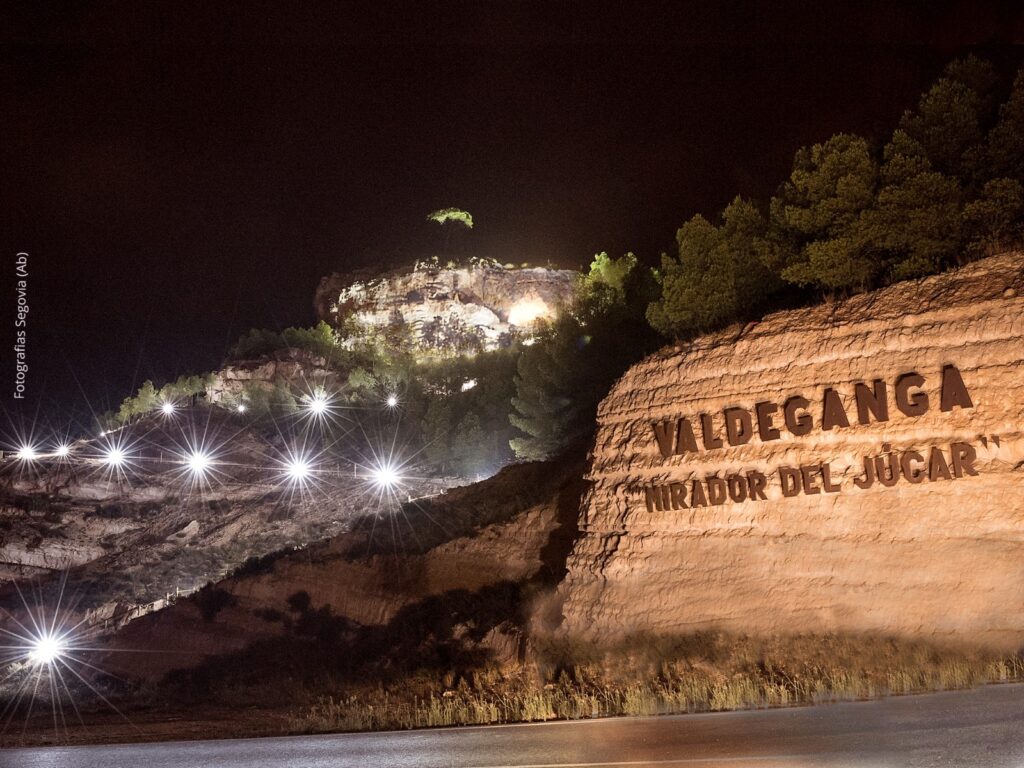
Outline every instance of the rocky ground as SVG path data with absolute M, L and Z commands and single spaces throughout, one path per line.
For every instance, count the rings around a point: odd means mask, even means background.
M 221 722 L 220 735 L 266 734 L 297 728 L 297 707 L 311 706 L 331 681 L 356 686 L 371 678 L 401 686 L 402 677 L 425 661 L 430 666 L 442 659 L 467 670 L 481 663 L 516 664 L 527 650 L 529 621 L 560 578 L 575 535 L 583 462 L 578 457 L 555 464 L 536 463 L 510 466 L 489 480 L 399 504 L 386 511 L 365 505 L 359 513 L 341 505 L 342 487 L 333 488 L 335 517 L 347 511 L 341 532 L 312 544 L 247 560 L 215 583 L 132 621 L 115 633 L 88 640 L 89 651 L 75 651 L 68 662 L 82 677 L 65 672 L 68 691 L 54 698 L 45 685 L 35 686 L 36 706 L 49 713 L 55 704 L 70 713 L 72 700 L 84 706 L 83 720 L 60 729 L 62 741 L 192 737 Z M 283 500 L 255 496 L 214 523 L 207 519 L 208 535 L 185 546 L 220 551 L 232 534 L 216 535 L 222 527 L 240 533 L 268 522 L 266 514 Z M 141 575 L 158 561 L 167 536 L 151 547 L 131 547 L 71 570 L 111 575 L 115 563 Z M 54 720 L 34 720 L 24 701 L 11 711 L 28 723 L 26 743 L 45 743 Z M 145 537 L 144 530 L 177 531 L 183 518 L 161 523 L 132 518 L 132 535 Z M 329 494 L 301 506 L 310 521 L 323 521 Z M 19 686 L 49 672 L 25 663 L 9 681 Z M 98 689 L 130 717 L 121 720 L 92 689 Z M 240 713 L 234 722 L 222 722 L 230 709 Z M 249 537 L 247 552 L 260 541 Z M 261 680 L 260 670 L 276 670 Z
M 62 611 L 100 632 L 108 630 L 231 573 L 249 558 L 302 548 L 346 530 L 358 516 L 390 510 L 409 498 L 437 494 L 453 481 L 421 478 L 386 492 L 373 482 L 373 463 L 353 440 L 326 446 L 316 431 L 287 439 L 279 425 L 253 424 L 219 408 L 201 408 L 194 411 L 183 409 L 171 417 L 155 415 L 101 437 L 74 443 L 68 458 L 44 457 L 30 463 L 8 457 L 0 467 L 0 576 L 8 581 L 0 590 L 0 606 L 15 613 L 25 610 L 14 581 L 27 587 L 25 599 L 50 604 L 63 583 Z M 214 458 L 207 471 L 198 477 L 183 458 L 199 445 Z M 312 472 L 300 483 L 288 476 L 288 463 L 299 454 L 310 457 Z M 105 458 L 111 448 L 124 452 L 124 464 L 114 469 Z

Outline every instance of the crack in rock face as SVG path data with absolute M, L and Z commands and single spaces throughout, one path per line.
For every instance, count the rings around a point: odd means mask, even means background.
M 637 631 L 675 633 L 714 629 L 756 634 L 859 632 L 960 639 L 1013 648 L 1024 639 L 1024 497 L 1020 474 L 1024 453 L 1024 257 L 1017 252 L 981 260 L 961 269 L 825 305 L 773 314 L 738 331 L 733 328 L 658 352 L 628 370 L 602 403 L 589 479 L 594 483 L 581 512 L 581 532 L 562 585 L 564 632 L 609 641 Z

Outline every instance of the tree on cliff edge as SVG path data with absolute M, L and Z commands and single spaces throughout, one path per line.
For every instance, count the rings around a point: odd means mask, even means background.
M 949 63 L 935 82 L 919 99 L 916 110 L 907 110 L 900 120 L 899 129 L 919 144 L 930 165 L 935 171 L 964 181 L 967 187 L 973 179 L 986 176 L 983 141 L 987 127 L 992 123 L 996 109 L 996 87 L 999 79 L 991 63 L 970 55 Z
M 472 215 L 467 211 L 456 208 L 445 208 L 434 211 L 427 216 L 428 221 L 435 222 L 442 228 L 444 235 L 444 252 L 448 251 L 453 229 L 466 230 L 471 230 L 474 224 Z
M 805 301 L 869 290 L 900 280 L 927 276 L 969 260 L 1020 245 L 1024 232 L 1024 68 L 1019 70 L 1006 96 L 994 66 L 973 56 L 952 61 L 912 108 L 908 109 L 885 144 L 846 133 L 796 151 L 791 173 L 767 206 L 769 220 L 760 223 L 760 209 L 737 198 L 723 213 L 718 226 L 697 215 L 678 230 L 678 257 L 662 257 L 662 296 L 647 309 L 650 325 L 667 337 L 679 339 L 742 319 L 782 281 L 806 291 Z
M 653 327 L 666 336 L 683 337 L 721 326 L 759 307 L 782 282 L 764 264 L 761 257 L 766 226 L 764 218 L 754 205 L 738 197 L 723 211 L 721 224 L 717 227 L 700 215 L 695 216 L 677 232 L 678 256 L 662 256 L 662 296 L 647 308 L 647 318 Z
M 861 214 L 870 207 L 875 197 L 878 174 L 878 165 L 866 140 L 856 135 L 839 134 L 822 143 L 800 149 L 795 156 L 791 175 L 770 203 L 771 224 L 765 250 L 765 264 L 788 282 L 830 293 L 843 293 L 866 289 L 880 270 L 873 254 L 858 241 L 856 227 Z
M 914 278 L 934 273 L 955 259 L 961 240 L 961 209 L 964 193 L 958 179 L 935 169 L 923 145 L 903 130 L 897 130 L 884 149 L 884 158 L 880 171 L 880 185 L 872 205 L 862 212 L 850 229 L 858 253 L 868 255 L 877 272 L 885 272 L 896 280 Z

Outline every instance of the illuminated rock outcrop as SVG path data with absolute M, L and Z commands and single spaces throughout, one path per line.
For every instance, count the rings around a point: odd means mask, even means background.
M 294 348 L 288 348 L 257 359 L 230 363 L 215 372 L 206 393 L 209 402 L 231 407 L 246 403 L 254 391 L 271 392 L 275 385 L 281 385 L 291 391 L 302 393 L 313 393 L 319 388 L 328 389 L 337 383 L 337 372 L 329 367 L 323 358 Z
M 959 270 L 830 304 L 781 313 L 659 352 L 631 368 L 601 404 L 588 494 L 583 506 L 578 539 L 561 592 L 565 631 L 605 640 L 637 631 L 681 633 L 718 628 L 747 633 L 851 631 L 961 639 L 1015 647 L 1024 634 L 1024 257 L 1016 253 L 982 260 Z
M 572 299 L 577 272 L 543 268 L 515 268 L 486 263 L 478 263 L 467 267 L 453 268 L 419 265 L 411 270 L 367 281 L 357 281 L 337 274 L 322 278 L 313 303 L 320 318 L 340 328 L 343 336 L 359 338 L 376 335 L 395 343 L 425 350 L 453 354 L 498 348 L 508 343 L 515 334 L 529 334 L 538 318 L 550 318 Z

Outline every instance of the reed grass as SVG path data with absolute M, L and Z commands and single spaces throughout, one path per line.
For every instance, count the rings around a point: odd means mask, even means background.
M 962 689 L 993 682 L 1024 680 L 1024 661 L 1019 655 L 1005 656 L 975 648 L 960 648 L 892 639 L 827 636 L 764 640 L 716 635 L 673 639 L 633 638 L 613 648 L 548 647 L 531 663 L 512 668 L 487 667 L 458 676 L 447 674 L 434 679 L 424 673 L 407 678 L 400 689 L 357 687 L 323 696 L 292 717 L 292 730 L 299 732 L 362 731 L 525 722 L 617 716 L 643 716 L 774 707 L 865 699 L 921 692 Z

